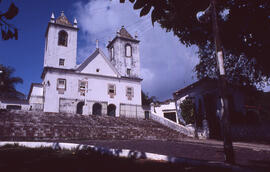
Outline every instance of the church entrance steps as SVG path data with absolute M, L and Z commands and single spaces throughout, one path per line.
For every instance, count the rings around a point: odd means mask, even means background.
M 83 140 L 87 139 L 92 140 L 154 140 L 180 140 L 186 136 L 163 125 L 152 120 L 136 119 L 120 117 L 104 116 L 95 116 L 93 115 L 87 116 L 76 114 L 54 113 L 49 113 L 29 111 L 19 111 L 15 110 L 15 111 L 0 112 L 0 140 L 73 140 Z

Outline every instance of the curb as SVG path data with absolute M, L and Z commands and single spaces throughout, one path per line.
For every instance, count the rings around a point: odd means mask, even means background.
M 92 145 L 81 144 L 71 143 L 49 142 L 18 142 L 7 141 L 3 142 L 0 142 L 0 147 L 9 144 L 17 144 L 20 146 L 31 148 L 46 147 L 50 147 L 54 149 L 69 149 L 67 150 L 77 149 L 81 150 L 87 148 L 91 148 L 96 151 L 100 152 L 103 154 L 109 154 L 118 157 L 130 158 L 139 159 L 144 159 L 148 160 L 161 161 L 175 163 L 179 163 L 187 165 L 195 166 L 202 166 L 219 167 L 230 170 L 235 171 L 240 171 L 251 172 L 252 170 L 235 165 L 227 164 L 223 162 L 214 161 L 198 160 L 190 159 L 186 158 L 172 157 L 165 155 L 146 152 L 142 152 L 133 150 L 125 149 L 109 149 Z
M 240 142 L 233 142 L 233 147 L 236 148 L 244 148 L 256 151 L 270 151 L 270 145 L 258 143 L 259 144 L 254 143 Z M 223 141 L 209 140 L 199 139 L 197 140 L 193 139 L 185 138 L 182 140 L 180 141 L 186 142 L 198 144 L 210 144 L 210 145 L 223 147 Z

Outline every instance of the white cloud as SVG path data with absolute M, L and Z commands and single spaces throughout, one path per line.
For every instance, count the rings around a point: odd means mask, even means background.
M 95 40 L 99 38 L 100 46 L 104 51 L 106 53 L 105 47 L 107 42 L 115 36 L 116 31 L 120 29 L 122 25 L 133 35 L 137 32 L 140 40 L 141 71 L 143 79 L 142 86 L 143 90 L 151 95 L 156 96 L 162 100 L 170 98 L 173 92 L 195 81 L 191 77 L 196 75 L 191 71 L 198 60 L 195 53 L 196 49 L 195 47 L 187 48 L 179 42 L 178 38 L 173 35 L 173 33 L 166 33 L 165 30 L 160 28 L 156 23 L 154 28 L 151 22 L 150 15 L 140 18 L 139 15 L 139 11 L 133 9 L 132 4 L 128 1 L 121 5 L 118 0 L 111 1 L 107 0 L 92 0 L 87 3 L 78 2 L 75 5 L 79 26 L 81 30 L 79 36 L 81 41 L 85 42 L 83 46 L 79 48 L 78 54 L 80 62 L 91 54 L 95 47 Z
M 269 92 L 270 90 L 270 86 L 265 86 L 263 90 L 265 92 Z

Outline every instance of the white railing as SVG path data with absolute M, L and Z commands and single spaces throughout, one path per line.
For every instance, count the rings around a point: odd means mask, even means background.
M 179 133 L 192 137 L 196 136 L 194 134 L 194 130 L 192 130 L 180 124 L 178 124 L 170 120 L 163 117 L 157 115 L 153 113 L 150 113 L 150 119 L 151 119 L 165 126 L 167 126 L 167 127 L 179 132 Z

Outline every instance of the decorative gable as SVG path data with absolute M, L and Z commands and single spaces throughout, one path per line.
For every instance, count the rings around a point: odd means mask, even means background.
M 94 53 L 83 62 L 77 69 L 80 73 L 92 74 L 99 75 L 117 77 L 121 75 L 117 72 L 117 71 L 104 54 L 100 49 L 97 49 Z
M 62 11 L 60 16 L 56 19 L 56 23 L 59 24 L 68 26 L 72 26 L 72 25 L 68 20 L 66 16 L 65 16 L 63 11 Z
M 119 32 L 120 37 L 131 39 L 134 39 L 127 31 L 124 27 L 123 25 Z

